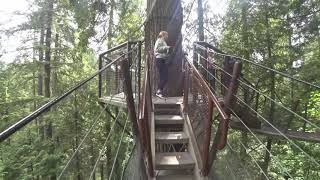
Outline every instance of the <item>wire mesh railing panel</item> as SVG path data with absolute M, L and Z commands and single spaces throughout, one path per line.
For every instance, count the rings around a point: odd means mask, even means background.
M 284 73 L 276 69 L 277 67 L 281 69 L 279 62 L 271 62 L 263 59 L 257 60 L 250 60 L 219 52 L 207 46 L 199 45 L 201 50 L 206 50 L 210 49 L 208 55 L 201 58 L 215 64 L 215 69 L 226 76 L 232 77 L 232 73 L 227 70 L 224 65 L 220 66 L 216 60 L 226 61 L 228 59 L 239 61 L 243 63 L 242 77 L 238 79 L 239 87 L 238 94 L 233 95 L 237 103 L 233 108 L 228 108 L 231 113 L 231 128 L 236 129 L 229 132 L 227 146 L 223 151 L 219 151 L 213 170 L 217 174 L 229 174 L 229 179 L 233 179 L 234 176 L 240 179 L 312 179 L 319 176 L 319 170 L 315 170 L 320 167 L 319 160 L 315 150 L 306 148 L 311 146 L 316 147 L 320 139 L 313 139 L 319 130 L 319 124 L 314 118 L 314 114 L 310 114 L 310 108 L 317 107 L 314 103 L 314 96 L 320 89 L 318 86 L 306 81 L 299 79 L 299 69 L 286 65 L 290 73 Z M 210 74 L 223 89 L 229 89 L 215 72 Z M 228 154 L 236 155 L 236 158 L 232 164 L 228 163 L 229 158 Z M 250 169 L 249 173 L 244 173 L 243 169 Z M 197 68 L 208 69 L 204 65 Z M 209 80 L 207 78 L 207 83 L 211 85 Z M 198 56 L 204 56 L 200 52 Z
M 189 81 L 188 107 L 187 112 L 190 119 L 193 130 L 199 147 L 203 147 L 200 145 L 202 145 L 204 140 L 205 122 L 209 115 L 208 112 L 209 112 L 208 105 L 209 98 L 207 94 L 204 90 L 204 89 L 199 82 L 199 81 L 191 72 L 190 76 Z
M 139 140 L 136 140 L 136 144 L 132 150 L 132 151 L 129 156 L 129 158 L 124 170 L 123 175 L 121 178 L 121 180 L 146 180 L 148 179 L 145 173 L 145 166 L 143 160 L 143 155 L 141 147 Z

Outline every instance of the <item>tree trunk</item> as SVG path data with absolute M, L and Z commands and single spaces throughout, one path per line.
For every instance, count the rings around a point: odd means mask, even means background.
M 93 170 L 95 163 L 95 157 L 94 148 L 95 150 L 94 146 L 94 142 L 95 141 L 91 140 L 91 167 Z M 96 180 L 96 173 L 94 170 L 93 174 L 93 178 L 91 179 Z
M 104 166 L 102 162 L 100 165 L 100 178 L 101 180 L 104 179 Z
M 112 0 L 110 2 L 110 12 L 108 25 L 108 29 L 107 46 L 110 50 L 113 44 L 112 41 L 113 34 L 113 30 L 114 22 L 113 23 L 114 14 L 115 2 L 116 1 Z M 107 146 L 106 153 L 106 167 L 105 173 L 106 171 L 106 177 L 109 177 L 109 172 L 110 168 L 112 165 L 112 151 L 111 146 Z M 111 122 L 109 117 L 110 117 L 108 113 L 106 112 L 105 111 L 106 115 L 105 134 L 105 136 L 106 138 L 111 129 L 110 122 Z M 111 80 L 109 81 L 105 81 L 108 83 L 112 83 L 112 81 L 110 78 L 107 77 L 105 78 Z M 116 66 L 116 77 L 118 74 L 118 66 Z M 109 76 L 111 72 L 106 72 L 106 75 Z M 118 81 L 118 79 L 119 78 L 115 77 L 115 81 Z M 111 85 L 110 84 L 106 84 L 107 87 Z M 111 87 L 110 89 L 110 93 L 112 91 Z M 101 172 L 103 173 L 103 169 Z M 118 84 L 117 82 L 116 85 Z M 103 168 L 103 163 L 102 166 Z M 113 83 L 115 83 L 114 81 Z M 102 175 L 103 177 L 103 174 Z
M 77 95 L 75 92 L 74 99 L 74 116 L 75 130 L 76 134 L 75 132 L 75 150 L 79 145 L 79 122 L 78 124 L 79 118 L 78 104 L 77 99 Z M 80 165 L 81 161 L 80 163 L 81 160 L 78 151 L 76 154 L 76 174 L 77 180 L 81 180 L 81 169 Z
M 242 44 L 243 42 L 242 52 L 246 60 L 250 58 L 250 54 L 248 49 L 249 47 L 248 29 L 247 27 L 248 25 L 247 20 L 248 6 L 248 1 L 246 0 L 244 0 L 241 5 L 241 12 L 242 30 Z M 248 144 L 248 136 L 247 132 L 242 132 L 241 135 L 241 139 L 246 148 Z M 241 146 L 240 153 L 240 155 L 241 161 L 242 159 L 245 164 L 244 158 L 245 159 L 247 155 L 246 153 L 246 149 L 245 148 Z M 244 100 L 246 104 L 249 104 L 249 88 L 245 88 L 244 96 Z
M 153 52 L 153 48 L 158 35 L 160 31 L 166 31 L 169 33 L 168 46 L 174 46 L 173 52 L 170 56 L 169 71 L 169 80 L 164 92 L 169 96 L 181 96 L 182 94 L 183 73 L 182 72 L 182 60 L 183 56 L 182 47 L 182 38 L 181 29 L 183 21 L 183 16 L 182 11 L 181 0 L 147 0 L 147 9 L 148 19 L 146 23 L 145 30 L 145 54 L 148 55 L 149 51 Z M 152 80 L 154 90 L 158 87 L 156 87 L 158 76 L 155 69 L 155 63 L 153 63 L 152 71 L 153 75 Z
M 266 11 L 265 20 L 265 24 L 267 32 L 266 31 L 267 41 L 268 59 L 269 63 L 269 67 L 272 69 L 274 68 L 274 62 L 272 56 L 272 42 L 271 38 L 269 20 L 269 16 L 268 11 Z M 267 138 L 267 150 L 265 151 L 265 155 L 264 162 L 262 166 L 262 169 L 267 176 L 268 174 L 268 166 L 271 159 L 270 154 L 272 146 L 272 140 L 271 138 Z M 275 100 L 275 73 L 272 71 L 270 73 L 271 84 L 270 85 L 271 99 Z M 269 119 L 268 117 L 268 119 L 271 124 L 273 124 L 275 108 L 275 104 L 272 100 L 270 103 Z M 265 174 L 262 174 L 261 177 L 262 180 L 264 180 L 267 178 L 263 175 Z M 265 10 L 268 10 L 268 7 L 266 7 Z
M 198 2 L 197 15 L 198 13 L 198 40 L 200 41 L 204 41 L 204 22 L 203 18 L 204 20 L 203 9 L 203 1 L 201 0 L 196 1 Z
M 58 67 L 59 61 L 59 50 L 60 46 L 59 41 L 59 34 L 57 33 L 56 32 L 55 41 L 54 57 L 53 61 L 54 65 L 52 75 L 53 76 L 52 81 L 52 92 L 53 96 L 55 96 L 59 95 L 58 88 L 58 75 L 57 70 L 59 66 Z
M 50 65 L 51 55 L 51 44 L 52 26 L 53 6 L 54 2 L 55 1 L 51 0 L 48 3 L 48 7 L 46 31 L 45 46 L 46 46 L 45 51 L 45 63 L 44 67 L 45 71 L 45 76 L 44 80 L 45 88 L 45 97 L 50 98 L 51 96 L 51 89 L 50 85 L 51 77 L 51 69 Z M 50 119 L 47 124 L 46 133 L 46 137 L 50 139 L 52 139 L 52 123 Z
M 44 39 L 45 27 L 41 27 L 40 35 L 39 50 L 38 48 L 39 54 L 39 63 L 41 67 L 43 60 L 44 56 L 43 58 L 44 53 L 43 55 Z M 41 96 L 43 95 L 43 72 L 40 67 L 39 69 L 38 76 L 38 95 Z
M 50 61 L 51 59 L 51 44 L 52 26 L 53 7 L 53 0 L 50 0 L 48 7 L 47 20 L 45 45 L 46 46 L 45 53 L 45 79 L 44 77 L 45 83 L 45 97 L 48 97 L 48 99 L 51 95 L 50 87 L 51 73 Z

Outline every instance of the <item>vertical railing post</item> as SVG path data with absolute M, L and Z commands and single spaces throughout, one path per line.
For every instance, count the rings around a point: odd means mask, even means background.
M 132 48 L 131 47 L 131 42 L 128 42 L 127 45 L 128 59 L 128 65 L 130 69 L 132 62 L 132 54 L 131 56 L 132 52 L 130 52 Z
M 229 108 L 231 108 L 235 102 L 235 99 L 234 94 L 236 94 L 238 87 L 239 83 L 238 80 L 240 76 L 242 65 L 241 63 L 237 61 L 234 64 L 231 81 L 230 82 L 228 88 L 228 89 L 224 98 L 224 106 L 223 108 L 226 113 L 228 116 L 229 118 L 231 113 Z M 226 120 L 221 120 L 219 124 L 219 129 L 221 130 L 221 134 L 218 146 L 217 146 L 219 150 L 223 149 L 225 147 L 227 140 L 227 136 L 229 124 L 229 119 L 224 119 Z
M 146 93 L 146 111 L 145 111 L 147 114 L 145 120 L 146 137 L 147 141 L 147 153 L 148 163 L 149 173 L 151 177 L 154 177 L 154 170 L 152 158 L 151 141 L 151 135 L 150 131 L 151 127 L 150 125 L 151 119 L 151 114 L 153 110 L 152 107 L 152 99 L 151 90 L 150 77 L 150 73 L 148 72 L 147 81 L 146 86 L 147 84 Z M 149 70 L 149 63 L 147 63 L 147 67 L 148 67 L 147 71 L 150 71 Z
M 138 73 L 137 71 L 138 75 L 138 93 L 137 98 L 138 96 L 138 102 L 140 102 L 141 85 L 141 63 L 142 59 L 141 55 L 142 51 L 142 43 L 140 40 L 138 43 L 138 55 L 137 53 L 138 61 Z M 140 108 L 138 104 L 138 109 Z
M 130 60 L 126 59 L 123 59 L 121 62 L 121 69 L 123 74 L 124 80 L 124 91 L 126 98 L 127 108 L 128 106 L 129 117 L 131 120 L 133 124 L 133 131 L 135 135 L 137 135 L 138 127 L 134 101 L 132 87 L 130 73 L 128 61 Z
M 196 68 L 197 70 L 198 68 L 198 59 L 197 50 L 196 43 L 194 43 L 193 46 L 193 63 Z
M 185 114 L 188 110 L 188 104 L 189 88 L 189 67 L 187 63 L 185 63 L 185 70 L 184 75 L 185 73 L 184 84 L 184 88 L 183 95 L 184 93 L 183 102 L 183 110 Z
M 205 128 L 204 133 L 204 139 L 202 156 L 203 162 L 203 176 L 207 176 L 209 172 L 209 154 L 211 135 L 212 118 L 213 114 L 213 102 L 209 97 L 208 102 L 208 108 L 209 112 L 208 113 L 208 117 L 206 117 L 204 127 Z
M 101 98 L 102 96 L 102 73 L 103 72 L 99 73 L 98 78 L 98 97 Z M 99 55 L 99 71 L 102 67 L 102 57 L 103 56 Z

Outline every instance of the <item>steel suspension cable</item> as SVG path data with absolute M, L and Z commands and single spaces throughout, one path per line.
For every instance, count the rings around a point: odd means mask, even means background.
M 61 178 L 64 174 L 66 170 L 69 166 L 75 156 L 78 152 L 80 148 L 88 136 L 91 132 L 93 128 L 96 124 L 98 120 L 104 111 L 105 109 L 104 107 L 100 112 L 98 116 L 96 117 L 91 126 L 85 135 L 76 149 L 73 153 L 72 155 L 65 166 L 64 167 L 60 174 L 59 175 L 57 179 L 60 180 Z
M 17 122 L 11 126 L 0 133 L 0 142 L 4 141 L 6 139 L 17 131 L 25 126 L 43 113 L 58 103 L 65 98 L 88 82 L 95 78 L 109 67 L 122 58 L 133 51 L 137 48 L 137 44 L 132 50 L 120 56 L 97 71 L 90 76 L 77 83 L 72 87 L 70 88 L 60 96 L 56 97 L 52 99 L 48 102 L 40 107 L 36 110 L 27 116 L 21 119 Z
M 315 88 L 320 89 L 320 86 L 318 85 L 313 84 L 304 80 L 299 79 L 282 72 L 271 68 L 260 64 L 248 59 L 242 58 L 238 56 L 222 53 L 216 52 L 210 49 L 209 50 L 209 51 L 215 54 L 220 55 L 225 57 L 226 56 L 235 58 L 254 65 L 264 69 L 267 70 L 274 72 L 283 76 L 289 79 L 294 80 L 301 83 L 308 85 Z M 203 49 L 207 49 L 203 46 L 198 44 L 195 45 Z
M 277 157 L 275 156 L 270 152 L 270 151 L 265 145 L 265 144 L 261 142 L 261 141 L 252 131 L 243 121 L 232 109 L 228 107 L 229 111 L 230 109 L 231 111 L 236 117 L 248 130 L 257 140 L 265 149 L 272 157 Z M 294 179 L 290 173 L 282 166 L 279 159 L 278 160 L 278 157 L 276 162 L 278 162 L 281 168 L 285 170 L 286 174 L 291 178 Z
M 90 180 L 92 179 L 95 171 L 102 155 L 104 154 L 107 149 L 106 150 L 107 143 L 111 135 L 115 128 L 114 129 L 116 122 L 117 122 L 120 115 L 120 113 L 119 111 L 116 117 L 116 119 L 114 119 L 114 121 L 109 132 L 105 141 L 96 161 L 92 171 L 91 171 L 89 179 Z M 125 129 L 124 127 L 123 129 Z
M 127 168 L 130 160 L 132 157 L 132 155 L 135 149 L 136 145 L 136 144 L 135 142 L 130 152 L 129 158 L 128 161 L 123 169 L 122 173 L 121 174 L 121 180 L 123 180 L 124 175 Z
M 233 156 L 237 158 L 239 162 L 241 162 L 241 159 L 237 156 L 233 154 L 237 152 L 229 146 L 231 145 L 227 142 L 227 146 L 232 152 Z M 249 171 L 247 169 L 247 167 L 246 167 L 241 163 L 239 163 L 243 170 L 244 169 L 245 170 L 248 177 L 253 176 L 251 175 L 250 175 Z
M 119 143 L 116 154 L 114 158 L 113 164 L 112 167 L 109 178 L 109 180 L 111 180 L 114 169 L 119 153 L 121 145 L 123 141 L 124 129 L 126 128 L 129 117 L 130 116 L 127 116 L 125 124 L 125 127 L 122 132 L 121 137 L 119 141 Z
M 271 180 L 269 178 L 263 170 L 255 158 L 249 153 L 248 154 L 252 159 L 257 166 L 258 166 L 260 170 L 266 178 L 267 180 Z M 246 149 L 247 152 L 248 150 L 246 146 L 245 146 L 241 140 L 238 142 L 244 147 L 242 148 Z M 230 147 L 233 147 L 230 145 L 229 143 Z
M 67 169 L 72 161 L 73 161 L 73 159 L 78 152 L 84 142 L 87 138 L 89 134 L 90 134 L 94 127 L 96 125 L 102 114 L 108 107 L 110 105 L 107 103 L 106 103 L 107 105 L 101 110 L 99 114 L 94 120 L 91 126 L 85 135 L 76 149 L 71 156 L 67 163 L 64 167 L 60 174 L 59 175 L 57 179 L 60 180 L 61 178 L 64 174 Z M 115 93 L 114 95 L 112 95 L 109 101 L 110 104 L 111 101 L 115 96 Z M 121 87 L 118 87 L 118 91 L 120 88 Z
M 238 180 L 235 178 L 235 174 L 233 169 L 232 169 L 228 159 L 226 158 L 227 167 L 231 173 L 232 177 L 233 180 Z
M 251 89 L 260 94 L 266 98 L 273 102 L 277 105 L 281 107 L 287 111 L 291 113 L 300 119 L 308 123 L 315 128 L 319 129 L 320 131 L 320 127 L 317 125 L 313 123 L 304 117 L 298 114 L 287 107 L 281 103 L 280 103 L 276 101 L 270 97 L 266 95 L 262 92 L 253 87 L 240 79 L 236 80 L 238 81 L 246 86 Z M 206 61 L 214 64 L 216 68 L 222 71 L 228 75 L 228 76 L 232 77 L 232 75 L 224 70 L 224 69 L 217 66 L 217 64 L 207 60 L 208 59 L 205 59 Z M 207 72 L 208 70 L 201 65 L 199 66 L 202 66 Z M 208 73 L 212 76 L 213 76 L 209 71 Z M 203 59 L 204 57 L 202 56 L 198 53 Z
M 288 137 L 277 128 L 271 123 L 266 119 L 258 112 L 248 105 L 237 96 L 236 95 L 232 95 L 243 104 L 249 108 L 250 110 L 256 114 L 263 120 L 268 124 L 280 134 L 286 139 L 293 145 L 296 147 L 315 163 L 316 165 L 320 166 L 320 164 L 310 155 L 306 152 L 299 146 L 295 143 Z M 217 79 L 216 77 L 211 74 L 211 76 L 215 78 L 218 83 L 223 85 L 226 89 L 226 85 L 225 87 L 222 82 Z M 208 82 L 206 83 L 208 83 L 210 87 L 212 87 Z

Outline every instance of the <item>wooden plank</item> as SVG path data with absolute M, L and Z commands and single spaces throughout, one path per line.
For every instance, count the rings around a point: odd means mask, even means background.
M 320 134 L 314 133 L 302 132 L 290 130 L 286 131 L 280 130 L 280 132 L 281 132 L 289 138 L 293 140 L 305 141 L 312 142 L 320 143 Z M 254 133 L 255 133 L 267 136 L 273 136 L 273 137 L 285 139 L 285 137 L 272 127 L 264 127 L 261 129 L 250 128 L 250 130 Z M 246 127 L 241 124 L 241 126 L 239 123 L 231 122 L 230 125 L 230 127 L 236 130 L 246 131 L 247 132 L 249 131 Z
M 183 99 L 182 95 L 181 97 L 164 97 L 166 98 L 153 97 L 152 101 L 153 101 L 154 104 L 182 104 L 183 100 Z
M 174 169 L 193 169 L 195 164 L 195 163 L 191 156 L 188 152 L 174 152 L 170 153 L 156 153 L 156 169 L 160 170 L 165 169 L 165 170 Z
M 158 124 L 183 124 L 184 122 L 183 118 L 179 115 L 155 115 L 155 123 Z
M 125 96 L 123 92 L 122 93 L 116 94 L 112 96 L 105 96 L 98 99 L 99 102 L 106 104 L 108 104 L 116 106 L 123 108 L 127 108 L 127 105 Z M 136 97 L 135 93 L 134 95 L 133 93 L 133 97 Z M 136 105 L 136 99 L 134 99 L 135 103 Z
M 161 176 L 157 177 L 157 180 L 193 180 L 193 176 L 191 175 L 168 175 L 166 176 Z
M 104 98 L 99 98 L 99 102 L 106 104 L 108 104 L 123 108 L 127 108 L 127 105 L 125 100 L 121 99 L 120 100 L 118 99 L 111 99 L 111 101 L 109 97 L 102 97 Z

